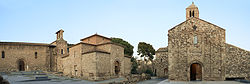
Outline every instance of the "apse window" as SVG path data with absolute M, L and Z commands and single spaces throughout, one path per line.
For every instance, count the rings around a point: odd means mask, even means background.
M 63 49 L 61 49 L 61 54 L 63 54 Z
M 5 58 L 5 53 L 6 52 L 2 51 L 2 58 Z
M 35 52 L 35 59 L 37 59 L 37 52 Z
M 198 40 L 196 35 L 195 37 L 194 35 L 193 42 L 195 44 L 197 44 L 197 40 Z

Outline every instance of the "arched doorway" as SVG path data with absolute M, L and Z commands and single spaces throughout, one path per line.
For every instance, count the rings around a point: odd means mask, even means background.
M 191 81 L 198 80 L 202 80 L 202 66 L 198 63 L 193 63 L 190 67 L 190 79 Z
M 25 64 L 23 60 L 19 60 L 18 65 L 19 72 L 20 71 L 25 71 Z
M 118 75 L 120 71 L 120 63 L 117 61 L 115 61 L 115 74 Z
M 168 73 L 168 68 L 165 68 L 164 71 L 164 72 L 165 77 Z

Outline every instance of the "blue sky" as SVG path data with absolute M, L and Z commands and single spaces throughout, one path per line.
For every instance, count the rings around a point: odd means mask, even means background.
M 130 43 L 135 47 L 134 50 L 136 56 L 137 44 L 140 42 L 146 42 L 152 44 L 155 49 L 167 46 L 167 31 L 171 28 L 184 21 L 185 21 L 185 8 L 189 6 L 192 2 L 192 0 L 0 0 L 0 41 L 23 42 L 50 43 L 56 39 L 55 32 L 60 29 L 64 29 L 64 39 L 68 41 L 68 43 L 76 43 L 80 42 L 80 39 L 96 33 L 109 37 L 115 37 L 122 38 Z M 226 29 L 226 42 L 242 48 L 249 51 L 250 49 L 250 0 L 193 0 L 198 7 L 200 12 L 200 18 Z

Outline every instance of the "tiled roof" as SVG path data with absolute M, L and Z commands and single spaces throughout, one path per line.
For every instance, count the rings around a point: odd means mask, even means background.
M 34 43 L 20 42 L 0 42 L 0 44 L 5 45 L 24 45 L 37 46 L 54 46 L 49 44 L 43 43 Z

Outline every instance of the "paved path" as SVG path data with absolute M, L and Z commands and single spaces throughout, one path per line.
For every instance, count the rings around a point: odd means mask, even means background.
M 124 78 L 117 78 L 108 80 L 100 81 L 92 81 L 77 79 L 73 78 L 61 77 L 49 74 L 39 74 L 33 75 L 35 74 L 30 74 L 29 72 L 25 72 L 25 76 L 23 73 L 16 72 L 18 73 L 6 74 L 1 74 L 0 72 L 0 75 L 2 75 L 4 79 L 8 80 L 10 83 L 11 84 L 106 84 L 112 82 L 120 82 L 124 80 L 126 79 Z M 154 77 L 150 80 L 147 80 L 136 83 L 139 84 L 250 84 L 250 81 L 193 81 L 189 82 L 177 81 L 173 81 L 169 82 L 168 79 L 163 79 Z M 33 77 L 42 76 L 40 75 L 44 76 L 48 76 L 49 80 L 50 79 L 52 80 L 42 81 L 24 81 L 27 80 L 32 80 L 35 78 Z
M 171 82 L 166 79 L 165 80 L 163 79 L 155 78 L 157 79 L 153 79 L 139 82 L 136 84 L 250 84 L 250 81 L 190 81 L 186 82 L 182 81 L 171 81 Z
M 156 84 L 162 81 L 164 81 L 164 79 L 160 78 L 154 78 L 154 79 L 142 81 L 137 83 L 138 84 Z
M 28 72 L 24 72 L 29 74 L 27 74 L 23 75 L 25 74 L 18 72 L 17 73 L 9 74 L 0 74 L 2 75 L 4 79 L 8 80 L 10 83 L 11 84 L 106 84 L 110 82 L 120 82 L 126 79 L 124 78 L 117 78 L 108 80 L 100 81 L 91 81 L 78 79 L 65 77 L 61 77 L 49 74 L 44 75 L 44 73 L 42 76 L 48 76 L 49 80 L 50 79 L 52 80 L 40 81 L 26 81 L 29 80 L 34 80 L 36 76 L 40 76 L 42 75 L 37 75 L 31 74 Z

